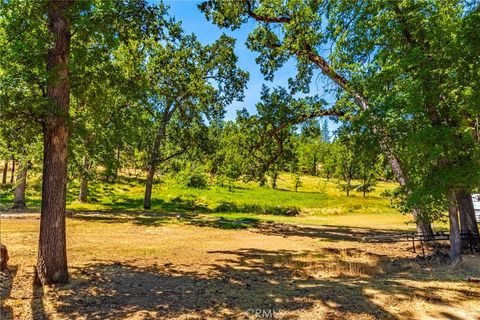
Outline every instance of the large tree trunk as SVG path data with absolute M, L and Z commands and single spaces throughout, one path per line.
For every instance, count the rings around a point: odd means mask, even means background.
M 15 160 L 13 156 L 11 158 L 12 163 L 11 174 L 10 180 L 10 184 L 13 184 L 14 183 L 15 167 Z
M 478 238 L 479 234 L 478 222 L 477 224 L 473 202 L 470 192 L 463 190 L 458 190 L 455 194 L 458 207 L 460 211 L 460 221 L 461 233 L 466 235 L 466 236 L 470 235 L 470 238 L 463 241 L 463 246 L 469 246 L 470 244 L 475 245 L 479 244 Z
M 461 242 L 459 221 L 457 203 L 456 204 L 455 192 L 451 191 L 447 196 L 449 204 L 449 211 L 450 233 L 449 239 L 450 241 L 450 258 L 452 263 L 457 264 L 461 259 Z
M 87 173 L 89 169 L 89 164 L 88 157 L 84 154 L 82 166 L 82 171 L 80 179 L 80 185 L 79 196 L 78 200 L 82 203 L 86 203 L 88 200 L 88 177 Z
M 2 180 L 2 184 L 6 184 L 7 180 L 8 168 L 8 160 L 5 160 L 4 164 Z
M 70 46 L 70 22 L 67 16 L 67 10 L 74 0 L 57 0 L 48 2 L 47 16 L 48 20 L 48 29 L 53 41 L 52 45 L 47 54 L 47 73 L 49 77 L 47 84 L 47 97 L 49 97 L 53 112 L 46 117 L 43 126 L 44 153 L 41 214 L 38 258 L 36 270 L 38 278 L 42 284 L 64 283 L 68 281 L 68 276 L 66 246 L 66 224 L 65 220 L 66 210 L 67 158 L 67 148 L 69 135 L 67 121 L 69 113 L 69 80 L 68 65 Z
M 416 208 L 414 208 L 412 212 L 414 219 L 416 219 L 416 230 L 417 234 L 421 235 L 426 238 L 430 238 L 429 237 L 433 238 L 433 231 L 430 223 L 426 222 L 423 218 L 423 213 L 420 209 Z
M 26 208 L 25 194 L 26 188 L 26 183 L 28 164 L 24 162 L 19 162 L 17 180 L 17 185 L 14 191 L 14 200 L 13 209 L 22 209 Z

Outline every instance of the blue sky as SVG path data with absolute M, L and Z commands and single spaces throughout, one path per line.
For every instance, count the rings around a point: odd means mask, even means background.
M 182 25 L 186 33 L 194 33 L 203 44 L 212 43 L 224 33 L 236 39 L 236 48 L 235 52 L 239 59 L 238 66 L 242 69 L 249 72 L 250 78 L 245 91 L 245 97 L 242 102 L 235 102 L 227 108 L 226 119 L 230 120 L 236 118 L 236 111 L 242 108 L 246 108 L 251 113 L 255 113 L 255 105 L 260 99 L 260 92 L 263 83 L 270 87 L 279 86 L 287 87 L 289 77 L 294 76 L 296 72 L 294 60 L 287 62 L 285 66 L 276 72 L 275 77 L 272 82 L 266 81 L 260 71 L 259 67 L 255 61 L 257 54 L 251 51 L 246 47 L 245 43 L 249 33 L 255 28 L 255 21 L 250 21 L 237 30 L 221 29 L 206 20 L 205 16 L 198 9 L 196 5 L 202 1 L 190 0 L 164 0 L 164 3 L 170 6 L 170 14 L 178 20 L 182 21 Z M 326 83 L 320 82 L 311 84 L 310 94 L 315 94 L 324 95 L 322 87 Z M 329 121 L 329 127 L 331 131 L 338 127 L 338 124 Z M 159 3 L 155 0 L 150 0 L 154 3 Z

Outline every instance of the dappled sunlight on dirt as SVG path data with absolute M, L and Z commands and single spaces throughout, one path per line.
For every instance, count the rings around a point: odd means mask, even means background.
M 468 277 L 480 277 L 480 256 L 466 256 L 460 265 L 453 267 L 437 262 L 418 260 L 408 244 L 379 244 L 362 242 L 362 237 L 387 234 L 385 230 L 333 227 L 287 226 L 276 224 L 260 224 L 253 228 L 226 230 L 221 228 L 188 224 L 139 224 L 129 218 L 121 223 L 100 219 L 68 219 L 69 261 L 72 282 L 67 285 L 42 289 L 33 285 L 33 269 L 38 228 L 38 220 L 13 220 L 4 222 L 4 240 L 10 251 L 11 263 L 9 271 L 2 273 L 1 291 L 3 319 L 130 319 L 258 319 L 265 318 L 286 319 L 429 319 L 479 319 L 480 285 L 466 281 Z

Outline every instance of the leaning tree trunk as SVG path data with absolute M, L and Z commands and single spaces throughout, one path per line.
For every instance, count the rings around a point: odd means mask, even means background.
M 433 238 L 433 231 L 430 223 L 424 220 L 422 216 L 423 216 L 423 212 L 419 208 L 414 208 L 412 211 L 413 218 L 416 219 L 416 230 L 417 234 L 422 235 L 426 238 Z
M 48 2 L 47 16 L 48 20 L 48 30 L 52 37 L 52 45 L 47 52 L 47 74 L 49 78 L 47 84 L 47 95 L 52 105 L 53 112 L 46 117 L 43 126 L 44 158 L 43 169 L 42 200 L 38 257 L 36 271 L 41 284 L 64 283 L 68 281 L 68 276 L 66 246 L 66 224 L 65 220 L 66 210 L 67 158 L 67 148 L 69 135 L 67 121 L 69 113 L 69 81 L 68 64 L 70 48 L 70 22 L 66 12 L 74 0 L 57 0 Z
M 80 185 L 79 196 L 78 200 L 82 203 L 86 203 L 88 200 L 88 175 L 87 173 L 89 169 L 89 164 L 88 157 L 84 154 L 82 166 L 82 171 L 80 179 Z
M 13 184 L 14 183 L 15 167 L 15 160 L 13 156 L 11 158 L 12 163 L 11 174 L 10 180 L 10 184 Z
M 149 166 L 146 181 L 146 185 L 144 199 L 144 209 L 150 209 L 151 207 L 151 198 L 153 186 L 153 181 L 155 173 L 156 165 L 152 163 Z
M 19 162 L 17 178 L 17 183 L 16 187 L 14 191 L 14 198 L 13 209 L 25 209 L 26 207 L 25 194 L 26 188 L 26 184 L 27 172 L 28 164 L 24 162 Z
M 87 203 L 88 201 L 88 181 L 86 177 L 82 177 L 80 182 L 79 199 L 78 197 L 79 202 L 83 203 Z
M 360 108 L 364 112 L 368 111 L 370 108 L 366 97 L 352 87 L 348 80 L 334 70 L 324 58 L 313 51 L 301 51 L 295 52 L 296 55 L 302 58 L 307 58 L 312 63 L 316 65 L 321 69 L 322 73 L 328 77 L 342 89 L 352 95 L 355 102 Z M 397 180 L 407 193 L 407 194 L 411 193 L 407 182 L 408 180 L 392 148 L 388 144 L 388 137 L 379 126 L 373 125 L 371 128 L 373 133 L 378 139 L 381 150 L 387 157 Z M 433 236 L 433 231 L 429 222 L 424 218 L 420 208 L 416 208 L 411 212 L 417 225 L 417 232 L 423 235 L 429 236 Z
M 164 130 L 162 126 L 157 133 L 151 155 L 150 163 L 148 167 L 148 171 L 146 181 L 145 193 L 144 198 L 144 209 L 151 209 L 151 198 L 153 186 L 153 182 L 156 169 L 157 165 L 158 165 L 159 153 Z
M 8 168 L 8 160 L 5 160 L 4 164 L 2 180 L 2 184 L 6 184 L 7 180 Z
M 157 132 L 151 154 L 150 161 L 148 168 L 145 191 L 144 200 L 144 209 L 151 209 L 151 199 L 153 184 L 154 177 L 156 169 L 160 161 L 160 157 L 159 153 L 161 148 L 162 141 L 165 137 L 166 129 L 169 122 L 175 110 L 175 107 L 171 108 L 166 108 L 163 113 L 163 117 L 160 125 Z
M 457 264 L 461 259 L 461 242 L 459 221 L 457 203 L 456 204 L 455 192 L 451 191 L 447 197 L 449 204 L 449 213 L 450 233 L 449 237 L 450 243 L 450 258 L 452 263 Z
M 401 187 L 405 188 L 405 190 L 408 194 L 412 193 L 408 186 L 408 181 L 406 175 L 404 174 L 399 161 L 395 155 L 384 145 L 380 143 L 381 146 L 388 159 L 391 166 L 394 174 L 397 180 Z M 412 210 L 412 214 L 416 223 L 416 229 L 417 233 L 426 237 L 433 237 L 433 231 L 429 222 L 423 217 L 423 213 L 420 208 L 415 208 Z
M 475 211 L 472 198 L 470 192 L 463 190 L 458 190 L 455 194 L 458 207 L 460 211 L 460 225 L 462 234 L 470 235 L 471 237 L 465 240 L 463 244 L 465 246 L 472 244 L 478 245 L 479 228 L 476 220 Z

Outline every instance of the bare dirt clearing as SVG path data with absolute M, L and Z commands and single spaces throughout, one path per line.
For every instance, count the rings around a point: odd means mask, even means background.
M 423 264 L 415 260 L 409 244 L 379 244 L 363 243 L 360 236 L 364 234 L 381 233 L 381 230 L 336 227 L 288 226 L 261 224 L 258 228 L 230 230 L 179 223 L 137 224 L 127 220 L 68 219 L 68 239 L 71 282 L 65 286 L 44 289 L 33 286 L 36 245 L 38 238 L 38 220 L 29 218 L 2 220 L 2 241 L 7 245 L 10 255 L 10 270 L 1 274 L 2 319 L 253 319 L 274 315 L 275 319 L 480 319 L 480 285 L 465 281 L 470 276 L 479 277 L 479 257 L 467 256 L 462 264 L 454 268 L 436 263 Z

